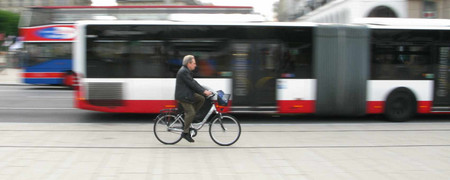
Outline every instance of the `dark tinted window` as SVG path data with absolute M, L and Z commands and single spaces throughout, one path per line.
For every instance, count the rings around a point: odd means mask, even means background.
M 312 50 L 313 46 L 312 41 L 312 28 L 280 28 L 276 33 L 278 34 L 283 43 L 282 51 L 281 56 L 279 63 L 279 70 L 281 77 L 286 78 L 312 78 Z
M 24 58 L 23 60 L 27 66 L 31 66 L 43 63 L 44 62 L 51 60 L 60 59 L 72 59 L 72 44 L 67 42 L 63 42 L 65 43 L 26 43 L 24 47 L 25 47 L 26 53 L 22 54 L 22 58 Z
M 167 55 L 163 48 L 164 40 L 163 42 L 165 28 L 159 27 L 155 27 L 150 30 L 141 28 L 143 26 L 93 26 L 87 28 L 87 70 L 87 76 L 93 78 L 157 78 L 166 77 L 166 72 L 168 72 L 168 68 L 166 64 Z
M 175 25 L 169 26 L 155 25 L 129 26 L 114 25 L 108 26 L 92 25 L 87 27 L 87 77 L 96 78 L 149 78 L 174 77 L 181 65 L 182 58 L 190 53 L 196 57 L 198 69 L 197 77 L 232 77 L 232 45 L 236 42 L 246 42 L 256 44 L 260 42 L 275 42 L 279 44 L 278 48 L 283 53 L 275 53 L 268 67 L 273 68 L 281 77 L 304 78 L 311 78 L 311 61 L 312 45 L 311 28 L 287 27 L 236 26 L 189 26 Z
M 372 54 L 371 77 L 373 79 L 423 79 L 432 78 L 433 70 L 433 44 L 438 38 L 439 34 L 434 31 L 392 30 L 373 30 L 372 43 Z
M 231 77 L 231 64 L 229 47 L 230 39 L 228 34 L 233 28 L 229 26 L 169 26 L 167 27 L 169 35 L 166 45 L 169 55 L 169 59 L 171 72 L 175 75 L 182 63 L 183 56 L 190 54 L 195 56 L 197 64 L 197 70 L 196 77 Z

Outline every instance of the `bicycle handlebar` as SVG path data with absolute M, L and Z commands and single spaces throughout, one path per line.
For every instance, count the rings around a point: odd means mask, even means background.
M 209 99 L 213 97 L 218 93 L 211 91 L 210 90 L 211 94 L 212 95 L 210 95 L 205 98 Z

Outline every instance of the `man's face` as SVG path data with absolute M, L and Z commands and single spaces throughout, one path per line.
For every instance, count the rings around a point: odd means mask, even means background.
M 189 63 L 187 65 L 188 69 L 191 71 L 195 70 L 196 66 L 196 60 L 194 59 Z

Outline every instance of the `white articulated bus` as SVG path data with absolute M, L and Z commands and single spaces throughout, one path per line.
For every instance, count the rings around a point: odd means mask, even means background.
M 233 113 L 264 113 L 293 114 L 312 113 L 322 115 L 344 115 L 385 114 L 389 119 L 397 121 L 407 120 L 417 113 L 450 113 L 449 76 L 450 27 L 424 27 L 369 25 L 328 25 L 305 23 L 221 23 L 146 21 L 82 21 L 77 24 L 78 33 L 74 54 L 74 69 L 79 79 L 75 102 L 78 108 L 106 112 L 137 113 L 157 113 L 162 109 L 175 106 L 174 95 L 176 74 L 185 55 L 191 54 L 196 57 L 198 69 L 195 77 L 200 84 L 219 89 L 232 94 L 231 104 L 224 110 Z

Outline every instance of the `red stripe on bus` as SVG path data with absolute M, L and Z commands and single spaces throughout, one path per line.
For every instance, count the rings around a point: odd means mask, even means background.
M 366 104 L 366 113 L 371 114 L 380 114 L 384 112 L 384 106 L 385 102 L 383 101 L 368 101 Z
M 278 101 L 279 114 L 280 113 L 314 113 L 315 111 L 315 101 L 311 100 L 285 100 L 281 101 Z
M 418 101 L 417 106 L 418 110 L 417 108 L 417 113 L 431 113 L 432 101 Z
M 22 77 L 27 78 L 62 78 L 64 75 L 64 73 L 56 72 L 24 72 L 26 73 L 22 73 Z
M 120 105 L 116 105 L 112 104 L 110 106 L 104 105 L 102 106 L 90 104 L 87 100 L 84 99 L 79 91 L 76 91 L 75 95 L 76 97 L 75 105 L 77 108 L 104 112 L 137 113 L 159 113 L 161 109 L 175 108 L 176 102 L 173 100 L 124 100 L 120 101 Z M 288 114 L 306 114 L 315 113 L 315 100 L 284 100 L 282 101 L 278 101 L 278 109 L 279 113 Z M 384 113 L 384 108 L 385 103 L 382 101 L 368 101 L 367 104 L 367 114 L 380 114 Z M 433 113 L 431 110 L 432 101 L 418 101 L 417 112 L 420 113 Z M 229 112 L 229 107 L 225 107 L 224 112 Z
M 116 100 L 118 101 L 112 100 L 113 101 L 107 100 L 93 100 L 99 103 L 103 103 L 103 105 L 93 105 L 90 101 L 86 100 L 80 98 L 80 93 L 75 93 L 77 98 L 75 102 L 75 107 L 82 109 L 98 111 L 104 112 L 137 113 L 159 113 L 163 109 L 167 109 L 176 108 L 176 101 L 172 100 Z M 222 106 L 216 106 L 219 111 L 224 112 L 229 112 L 229 106 L 224 107 Z M 115 103 L 121 103 L 119 105 Z M 110 103 L 112 104 L 107 104 Z
M 76 93 L 76 98 L 75 105 L 77 108 L 104 112 L 110 112 L 133 113 L 159 113 L 161 109 L 175 108 L 176 102 L 173 100 L 126 100 L 118 101 L 115 103 L 120 103 L 120 105 L 113 103 L 109 106 L 105 105 L 100 106 L 91 104 L 90 102 L 82 98 L 80 93 Z M 278 101 L 279 109 L 279 113 L 314 113 L 315 109 L 315 101 L 309 100 L 307 101 Z M 224 108 L 224 112 L 230 112 L 229 106 Z M 103 101 L 106 103 L 108 101 Z M 232 102 L 229 103 L 232 104 Z
M 119 102 L 123 105 L 119 106 L 112 104 L 99 106 L 101 105 L 95 105 L 91 104 L 88 100 L 77 99 L 75 104 L 78 108 L 82 109 L 98 111 L 103 112 L 109 112 L 132 113 L 158 113 L 163 109 L 175 108 L 175 101 L 173 100 L 123 100 Z M 98 100 L 99 103 L 102 100 Z
M 368 101 L 367 104 L 367 113 L 370 114 L 379 114 L 384 113 L 385 106 L 385 102 L 383 101 Z M 417 113 L 431 113 L 432 101 L 418 101 L 417 104 Z

